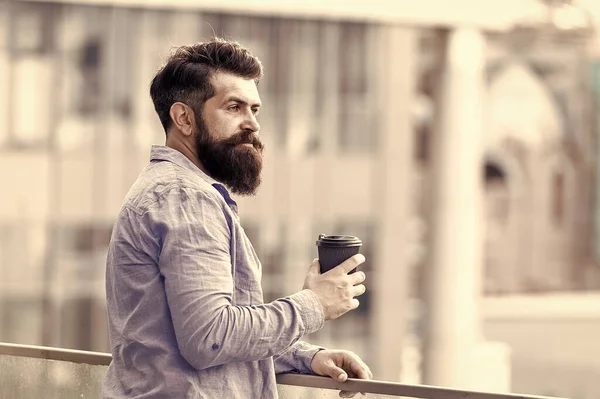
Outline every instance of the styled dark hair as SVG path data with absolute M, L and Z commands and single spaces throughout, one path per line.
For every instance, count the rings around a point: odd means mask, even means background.
M 251 54 L 248 50 L 235 41 L 215 37 L 208 41 L 175 48 L 165 64 L 154 77 L 150 86 L 150 95 L 165 132 L 171 127 L 170 108 L 175 102 L 182 102 L 197 110 L 202 108 L 205 102 L 215 94 L 214 89 L 210 82 L 211 75 L 216 72 L 224 72 L 248 79 L 252 79 L 258 84 L 263 72 L 262 65 L 259 59 Z

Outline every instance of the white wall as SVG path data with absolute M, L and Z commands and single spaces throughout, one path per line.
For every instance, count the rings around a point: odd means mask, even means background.
M 485 298 L 483 308 L 484 332 L 487 339 L 505 342 L 511 347 L 512 361 L 511 391 L 532 394 L 557 396 L 581 399 L 595 399 L 600 397 L 600 338 L 600 294 L 565 293 L 530 296 L 518 296 L 491 298 Z

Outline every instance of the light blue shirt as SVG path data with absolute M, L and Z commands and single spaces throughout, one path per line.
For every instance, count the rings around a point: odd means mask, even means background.
M 103 389 L 103 398 L 277 398 L 275 374 L 283 372 L 311 373 L 311 359 L 319 348 L 300 341 L 301 337 L 323 328 L 324 310 L 315 294 L 308 289 L 264 305 L 261 284 L 261 264 L 240 223 L 236 206 L 225 187 L 205 174 L 180 152 L 165 146 L 152 146 L 150 163 L 142 172 L 128 193 L 113 230 L 106 263 L 106 287 L 110 340 L 113 359 L 109 367 Z

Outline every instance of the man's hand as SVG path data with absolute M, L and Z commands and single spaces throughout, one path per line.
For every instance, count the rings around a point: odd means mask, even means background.
M 318 375 L 331 377 L 337 381 L 344 382 L 347 378 L 372 379 L 373 375 L 370 369 L 362 360 L 359 356 L 352 352 L 343 350 L 321 350 L 315 354 L 312 360 L 311 366 L 314 373 Z M 350 398 L 355 396 L 357 392 L 341 391 L 339 397 Z
M 320 269 L 318 259 L 314 260 L 305 278 L 304 289 L 310 289 L 316 294 L 324 310 L 325 319 L 328 320 L 336 319 L 351 310 L 356 309 L 359 305 L 359 301 L 355 297 L 363 294 L 366 290 L 365 286 L 361 284 L 366 278 L 365 273 L 361 271 L 351 274 L 347 274 L 352 270 L 364 262 L 365 258 L 361 253 L 353 256 L 334 268 L 323 274 L 319 272 Z

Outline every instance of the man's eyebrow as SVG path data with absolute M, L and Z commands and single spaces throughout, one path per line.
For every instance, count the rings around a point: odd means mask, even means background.
M 248 105 L 248 102 L 238 97 L 234 96 L 231 96 L 226 99 L 226 103 L 229 102 L 233 101 L 243 105 Z M 261 107 L 261 103 L 257 103 L 250 105 L 253 107 Z

